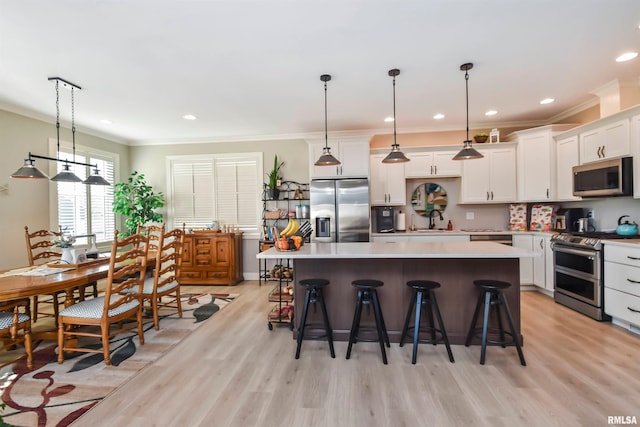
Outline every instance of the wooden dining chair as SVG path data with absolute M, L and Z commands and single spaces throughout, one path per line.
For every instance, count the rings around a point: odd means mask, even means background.
M 146 236 L 136 234 L 120 240 L 116 230 L 109 262 L 109 269 L 104 296 L 82 301 L 64 309 L 59 313 L 58 332 L 58 363 L 64 363 L 64 351 L 72 351 L 90 353 L 103 353 L 105 365 L 111 365 L 109 345 L 110 338 L 122 332 L 137 328 L 140 343 L 144 345 L 144 333 L 142 321 L 142 307 L 141 294 L 147 265 L 148 247 L 148 240 Z M 82 348 L 78 346 L 73 347 L 74 340 L 67 340 L 71 336 L 102 338 L 102 349 Z M 124 320 L 134 320 L 128 323 Z M 84 325 L 88 328 L 78 328 Z M 94 331 L 97 326 L 99 331 Z
M 155 258 L 155 269 L 152 277 L 146 279 L 144 284 L 142 293 L 143 303 L 149 302 L 153 314 L 155 330 L 159 330 L 159 308 L 164 307 L 177 308 L 179 317 L 182 317 L 182 309 L 180 297 L 180 286 L 178 280 L 179 272 L 182 258 L 183 236 L 183 230 L 176 228 L 160 235 L 158 243 L 158 248 Z M 162 297 L 167 297 L 168 299 L 163 302 Z
M 29 232 L 28 226 L 25 226 L 25 236 L 27 247 L 27 252 L 29 265 L 31 266 L 53 262 L 59 260 L 61 256 L 60 252 L 52 249 L 55 245 L 54 240 L 63 236 L 62 228 L 60 225 L 58 231 L 48 230 L 44 229 L 33 232 Z M 60 305 L 64 303 L 64 292 L 51 293 L 49 298 L 42 299 L 37 296 L 33 296 L 33 322 L 36 323 L 39 316 L 46 317 L 53 317 L 57 321 Z M 73 293 L 78 295 L 77 300 L 83 300 L 89 288 L 93 297 L 97 297 L 98 293 L 97 282 L 92 282 L 75 288 Z M 53 312 L 40 310 L 40 304 L 51 304 L 53 308 Z
M 23 298 L 18 300 L 4 301 L 0 302 L 0 350 L 14 347 L 16 345 L 22 343 L 24 344 L 27 361 L 27 369 L 33 369 L 33 357 L 32 348 L 30 302 L 29 298 Z M 22 331 L 21 335 L 18 333 Z

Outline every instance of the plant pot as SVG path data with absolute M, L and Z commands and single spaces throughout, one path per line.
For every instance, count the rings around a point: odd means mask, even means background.
M 477 143 L 484 143 L 488 140 L 488 136 L 474 136 L 474 141 Z
M 267 189 L 267 198 L 271 200 L 278 200 L 280 195 L 280 190 L 278 189 Z

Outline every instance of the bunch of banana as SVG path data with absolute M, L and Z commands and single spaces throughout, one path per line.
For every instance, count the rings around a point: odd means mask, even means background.
M 299 228 L 299 223 L 296 219 L 292 218 L 293 219 L 290 219 L 286 228 L 280 232 L 280 236 L 282 237 L 286 237 L 294 235 L 298 230 Z

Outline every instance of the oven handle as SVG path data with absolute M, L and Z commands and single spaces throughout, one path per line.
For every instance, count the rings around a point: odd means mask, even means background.
M 560 245 L 554 243 L 551 247 L 553 251 L 561 252 L 589 257 L 592 260 L 595 256 L 596 250 L 582 250 L 568 247 Z

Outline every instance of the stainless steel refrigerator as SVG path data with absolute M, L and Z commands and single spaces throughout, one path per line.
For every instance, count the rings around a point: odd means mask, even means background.
M 355 179 L 330 179 L 312 180 L 310 186 L 310 205 L 311 223 L 314 227 L 314 231 L 311 237 L 313 242 L 369 242 L 369 223 L 370 217 L 369 194 L 369 186 L 368 179 L 353 178 Z

